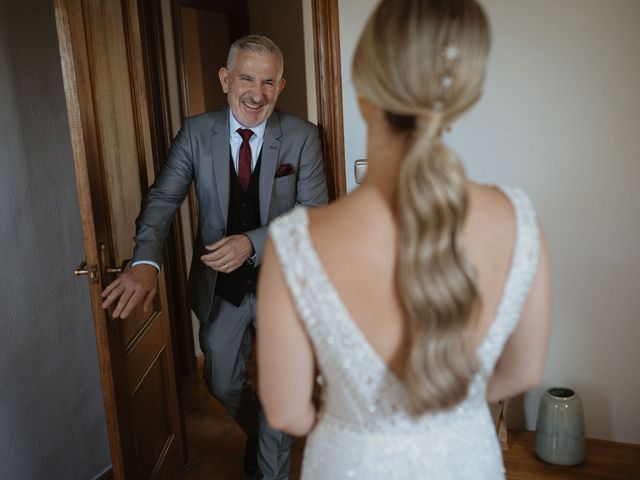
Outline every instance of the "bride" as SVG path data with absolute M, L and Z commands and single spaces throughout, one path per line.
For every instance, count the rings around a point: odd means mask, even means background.
M 493 479 L 505 477 L 502 458 L 487 403 L 520 393 L 539 384 L 547 351 L 549 323 L 549 283 L 546 246 L 530 199 L 518 188 L 481 185 L 468 180 L 458 159 L 442 142 L 442 131 L 475 103 L 482 93 L 490 36 L 485 13 L 475 0 L 383 0 L 370 18 L 356 48 L 352 69 L 361 112 L 367 126 L 368 173 L 365 182 L 355 192 L 324 208 L 310 210 L 299 208 L 272 223 L 258 290 L 258 364 L 260 397 L 271 426 L 298 436 L 308 435 L 302 469 L 302 479 L 358 478 L 363 479 Z M 317 375 L 321 401 L 313 401 Z

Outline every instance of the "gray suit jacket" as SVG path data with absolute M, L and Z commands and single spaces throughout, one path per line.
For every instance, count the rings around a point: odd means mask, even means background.
M 206 252 L 205 247 L 225 237 L 229 202 L 230 177 L 229 108 L 185 119 L 181 129 L 175 138 L 166 161 L 149 191 L 141 212 L 136 222 L 134 261 L 149 260 L 161 265 L 164 245 L 173 216 L 186 197 L 192 180 L 195 184 L 199 208 L 198 232 L 195 241 L 188 288 L 189 304 L 201 321 L 207 321 L 211 310 L 217 274 L 199 259 Z M 316 206 L 327 203 L 328 197 L 318 130 L 315 125 L 274 109 L 267 122 L 263 142 L 259 182 L 260 228 L 247 232 L 256 252 L 256 266 L 261 263 L 269 222 L 298 204 Z M 277 168 L 284 164 L 290 164 L 294 170 L 293 174 L 276 178 Z

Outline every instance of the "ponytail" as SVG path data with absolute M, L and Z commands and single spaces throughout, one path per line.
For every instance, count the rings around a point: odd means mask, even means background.
M 468 195 L 463 167 L 454 154 L 441 141 L 441 118 L 434 114 L 416 120 L 415 128 L 399 174 L 397 200 L 400 228 L 396 282 L 401 302 L 406 314 L 410 335 L 404 359 L 403 380 L 409 392 L 409 411 L 417 415 L 426 411 L 444 409 L 458 403 L 466 397 L 469 384 L 478 367 L 476 356 L 470 346 L 468 335 L 474 305 L 478 298 L 474 270 L 464 253 L 459 239 L 467 211 Z

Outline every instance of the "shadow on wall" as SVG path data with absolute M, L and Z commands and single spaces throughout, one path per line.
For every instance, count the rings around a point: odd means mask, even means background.
M 506 416 L 508 428 L 514 430 L 525 430 L 526 428 L 525 410 L 524 405 L 525 401 L 524 396 L 526 395 L 522 394 L 508 399 L 507 405 Z

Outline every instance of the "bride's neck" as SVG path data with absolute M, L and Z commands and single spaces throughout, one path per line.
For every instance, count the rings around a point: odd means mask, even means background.
M 386 123 L 382 124 L 369 124 L 367 139 L 367 172 L 363 187 L 375 189 L 381 194 L 389 206 L 393 209 L 395 202 L 398 178 L 408 138 L 408 134 L 400 134 L 394 131 Z

